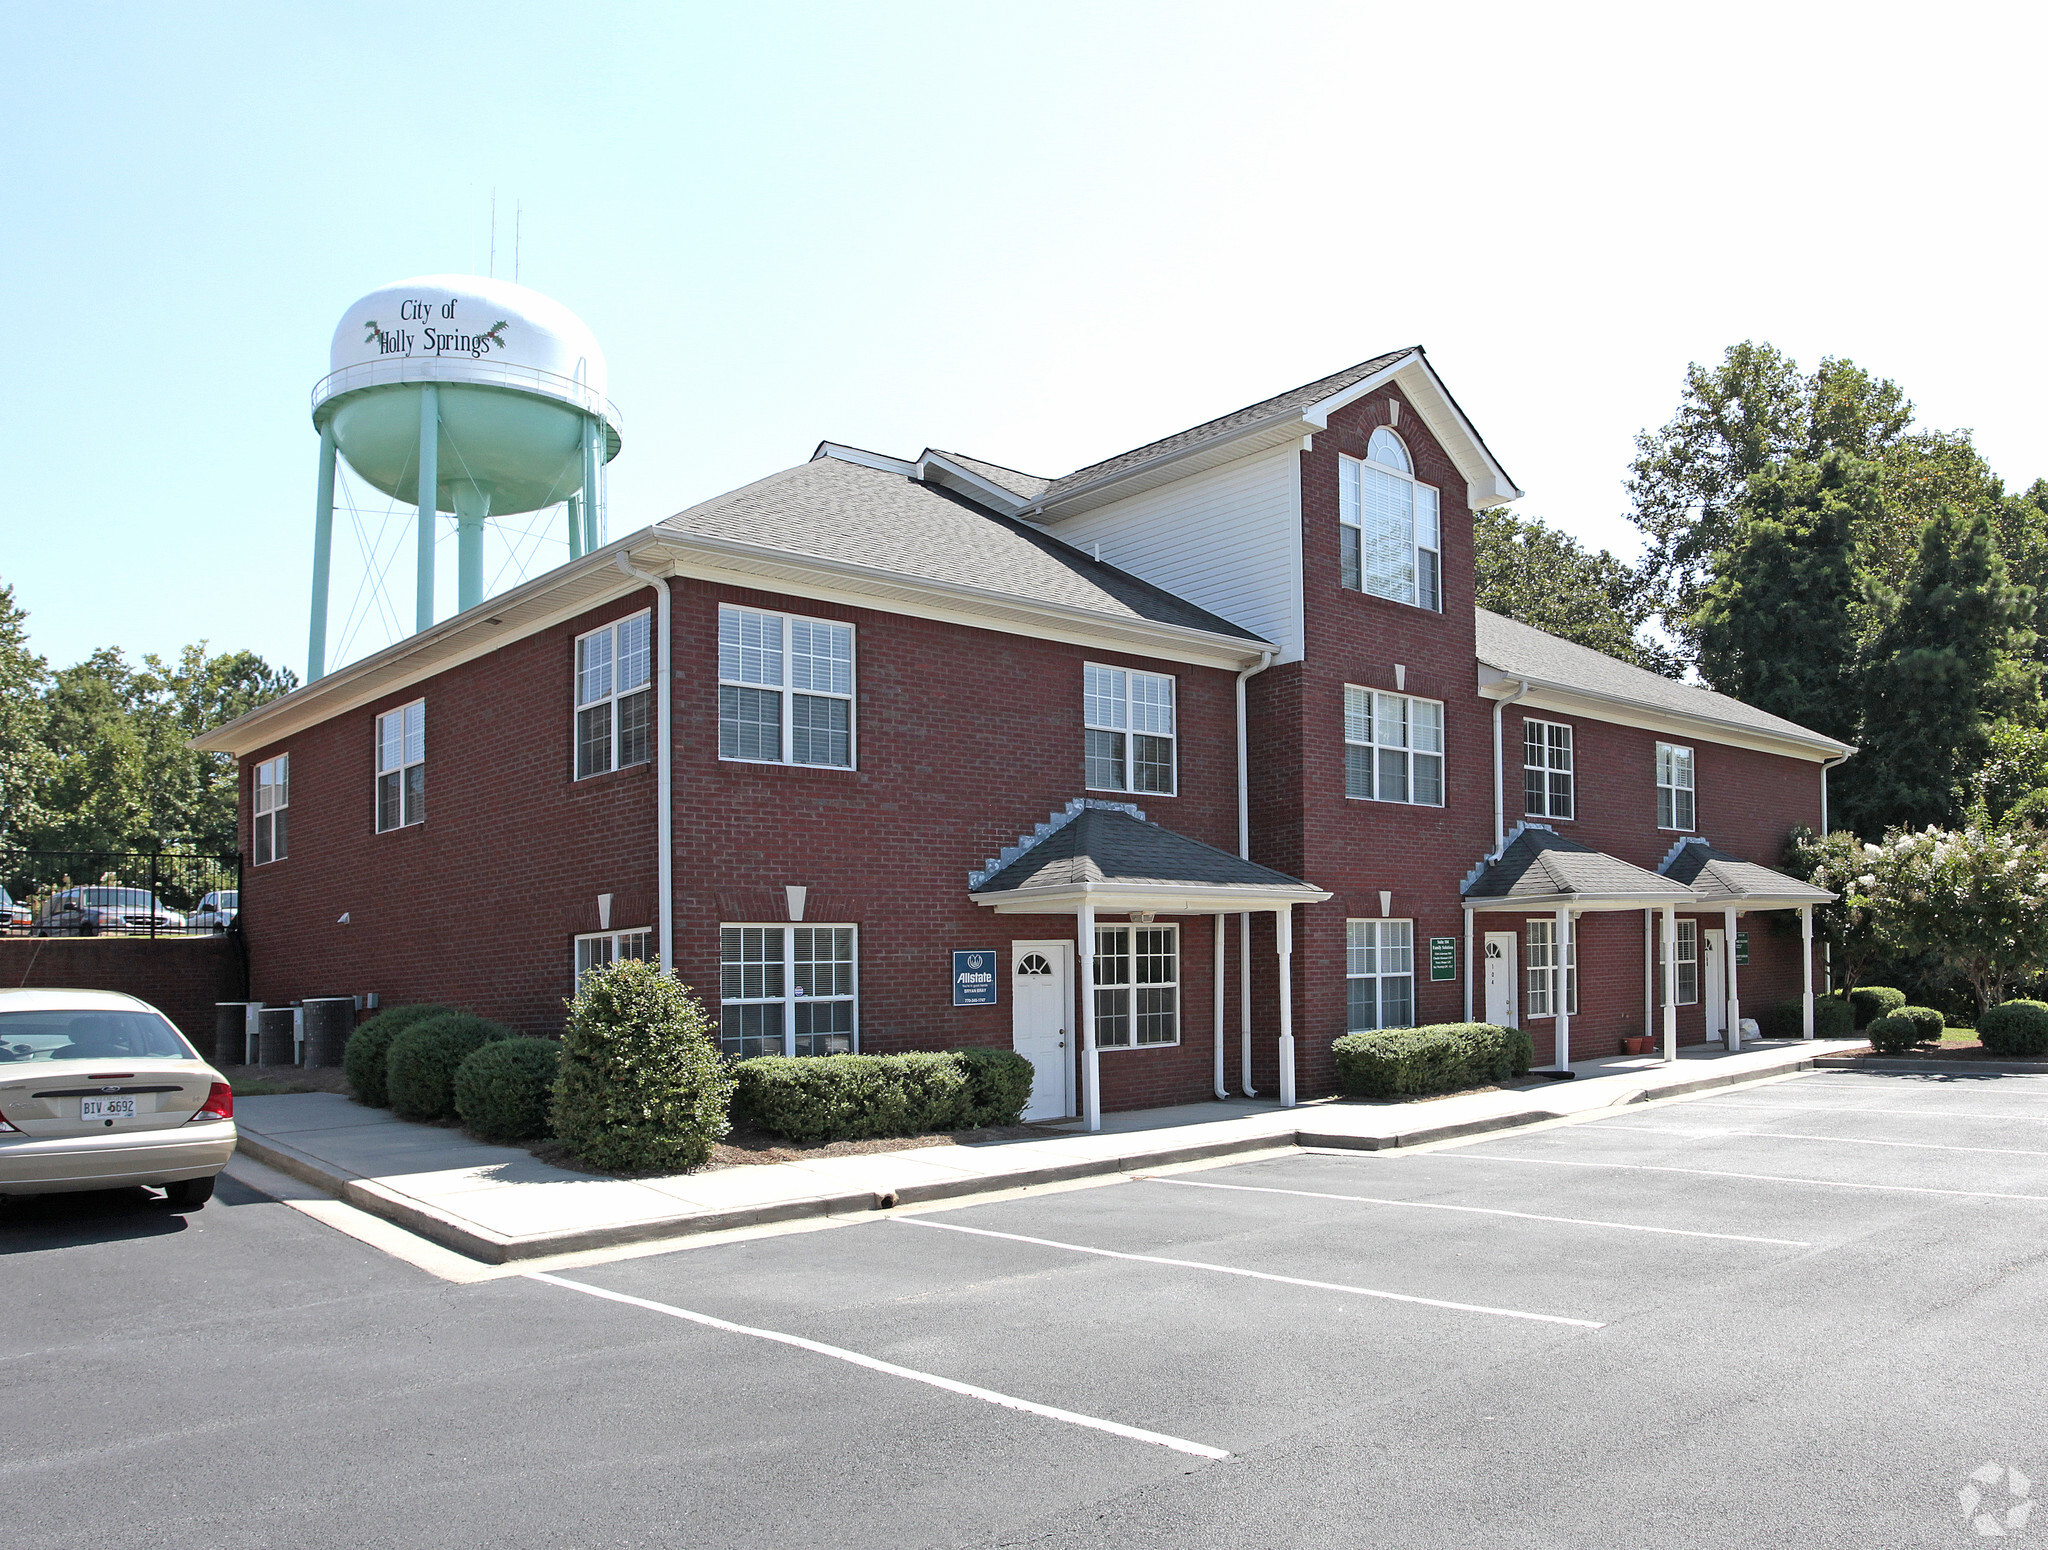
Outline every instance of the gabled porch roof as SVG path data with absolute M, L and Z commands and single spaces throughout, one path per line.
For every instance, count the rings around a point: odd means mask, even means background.
M 1467 907 L 1476 911 L 1514 911 L 1564 908 L 1598 911 L 1669 905 L 1687 908 L 1698 904 L 1698 897 L 1688 885 L 1608 855 L 1542 826 L 1523 824 L 1510 837 L 1498 855 L 1482 862 L 1467 879 L 1463 892 Z
M 1834 902 L 1838 895 L 1759 864 L 1745 861 L 1718 849 L 1703 837 L 1690 837 L 1678 842 L 1658 870 L 1671 880 L 1687 884 L 1702 903 L 1754 910 L 1789 908 Z

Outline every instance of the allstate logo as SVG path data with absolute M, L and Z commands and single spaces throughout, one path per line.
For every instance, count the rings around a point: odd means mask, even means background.
M 1980 1537 L 2003 1537 L 2024 1527 L 2030 1518 L 2034 1503 L 2030 1500 L 2031 1481 L 2019 1471 L 1988 1461 L 1969 1473 L 1969 1482 L 1957 1493 L 1963 1515 Z M 2001 1513 L 1994 1502 L 1986 1495 L 2003 1481 L 2005 1507 Z
M 968 965 L 970 969 L 979 970 L 983 968 L 985 963 L 985 956 L 980 954 L 973 954 L 968 957 Z

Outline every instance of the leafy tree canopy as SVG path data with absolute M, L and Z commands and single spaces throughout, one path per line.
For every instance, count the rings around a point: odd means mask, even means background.
M 1606 550 L 1592 551 L 1571 536 L 1536 518 L 1518 516 L 1503 506 L 1475 513 L 1476 600 L 1480 606 L 1565 639 L 1668 676 L 1678 675 L 1674 653 L 1645 629 L 1656 607 L 1638 571 Z
M 25 612 L 17 605 L 12 585 L 0 584 L 0 864 L 17 854 L 44 819 L 43 796 L 55 763 L 44 737 L 48 711 L 42 696 L 48 680 L 46 660 L 28 649 Z

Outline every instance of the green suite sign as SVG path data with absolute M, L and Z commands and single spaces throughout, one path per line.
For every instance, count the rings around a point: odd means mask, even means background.
M 1432 937 L 1429 941 L 1429 953 L 1430 981 L 1454 981 L 1457 977 L 1457 945 L 1455 937 Z

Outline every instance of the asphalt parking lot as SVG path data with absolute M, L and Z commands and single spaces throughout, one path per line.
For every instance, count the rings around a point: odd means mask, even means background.
M 0 1339 L 8 1542 L 39 1546 L 1231 1546 L 1933 1545 L 2030 1534 L 2032 1480 L 2048 1478 L 2040 1329 L 2048 1298 L 2048 1078 L 1823 1073 L 1412 1153 L 1287 1156 L 454 1284 L 230 1181 L 207 1210 L 180 1219 L 136 1194 L 15 1204 L 0 1219 L 10 1319 Z

